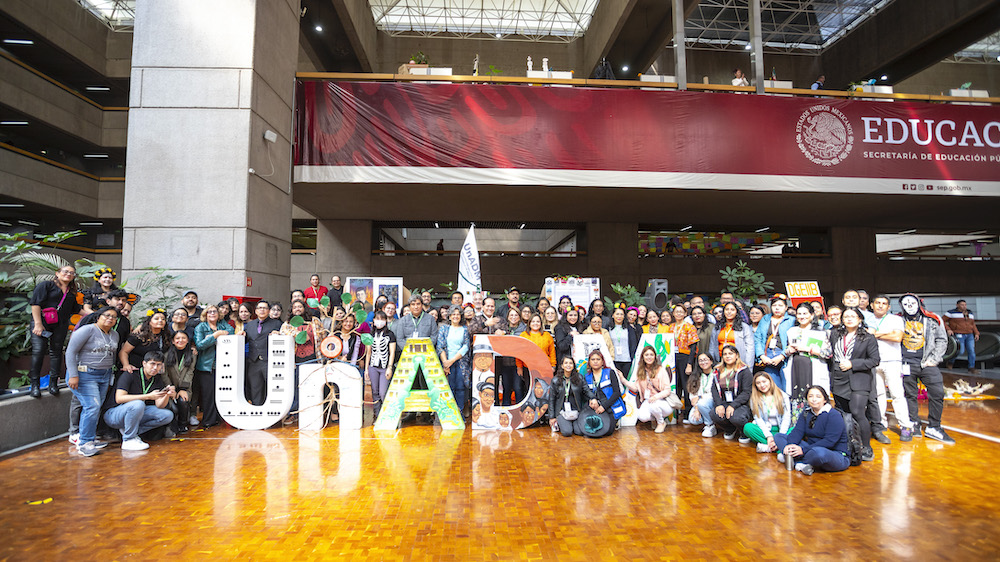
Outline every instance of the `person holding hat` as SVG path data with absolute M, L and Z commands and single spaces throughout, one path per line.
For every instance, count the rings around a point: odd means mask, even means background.
M 583 378 L 593 397 L 580 413 L 584 427 L 584 435 L 593 438 L 599 438 L 609 436 L 615 431 L 617 422 L 626 412 L 619 380 L 622 374 L 607 367 L 604 360 L 603 353 L 599 350 L 594 350 L 588 355 L 587 368 Z
M 497 310 L 497 314 L 502 318 L 507 318 L 507 313 L 512 307 L 520 312 L 520 304 L 519 300 L 520 294 L 518 288 L 515 286 L 511 286 L 506 292 L 507 302 L 500 306 Z
M 572 357 L 567 356 L 563 359 L 552 380 L 549 402 L 549 410 L 550 414 L 549 423 L 553 431 L 559 431 L 565 438 L 574 435 L 584 435 L 584 427 L 585 421 L 580 415 L 590 401 L 594 396 L 578 371 L 575 362 Z

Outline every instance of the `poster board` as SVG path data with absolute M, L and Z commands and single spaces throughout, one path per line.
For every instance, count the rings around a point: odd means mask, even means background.
M 825 304 L 819 288 L 818 281 L 800 281 L 798 282 L 785 282 L 786 288 L 786 292 L 790 301 L 790 308 L 794 309 L 799 303 L 815 301 L 819 302 L 823 309 L 825 315 Z
M 472 429 L 476 431 L 487 430 L 510 431 L 531 426 L 547 411 L 553 372 L 549 359 L 541 349 L 528 339 L 516 335 L 475 335 L 473 347 L 472 386 Z M 518 403 L 508 406 L 497 404 L 495 356 L 514 357 L 522 361 L 529 373 L 529 390 Z
M 573 334 L 572 350 L 573 358 L 576 364 L 578 370 L 581 374 L 585 373 L 587 359 L 590 353 L 596 349 L 600 350 L 605 362 L 605 366 L 610 367 L 614 367 L 614 358 L 610 351 L 602 334 L 578 334 Z
M 673 373 L 675 368 L 674 337 L 672 333 L 661 333 L 653 334 L 643 333 L 640 338 L 628 375 L 629 381 L 635 381 L 637 367 L 639 363 L 642 350 L 648 345 L 654 348 L 661 363 L 669 368 Z M 626 407 L 626 414 L 620 421 L 621 427 L 631 427 L 636 425 L 637 421 L 638 405 L 637 396 L 627 389 L 623 389 L 623 396 Z M 677 422 L 676 413 L 672 413 L 666 420 L 670 425 Z M 676 387 L 676 373 L 673 378 Z
M 372 311 L 374 303 L 378 296 L 383 295 L 387 297 L 389 301 L 395 303 L 398 310 L 406 304 L 409 294 L 403 286 L 403 277 L 346 277 L 345 290 L 351 294 L 357 301 L 363 301 L 366 313 Z M 363 298 L 359 298 L 358 291 L 364 290 Z
M 595 299 L 601 298 L 600 287 L 600 279 L 595 277 L 561 277 L 557 278 L 546 277 L 541 294 L 551 302 L 553 306 L 557 306 L 558 300 L 563 296 L 569 296 L 574 305 L 589 308 L 590 303 Z

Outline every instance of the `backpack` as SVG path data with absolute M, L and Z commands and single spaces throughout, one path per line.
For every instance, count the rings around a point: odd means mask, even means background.
M 845 424 L 848 441 L 849 450 L 848 455 L 851 466 L 858 466 L 862 464 L 862 452 L 863 448 L 860 429 L 852 414 L 843 411 L 838 408 L 837 410 L 843 417 Z

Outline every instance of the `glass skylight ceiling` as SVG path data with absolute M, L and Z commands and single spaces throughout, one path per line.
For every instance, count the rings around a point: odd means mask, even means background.
M 459 38 L 490 38 L 553 42 L 569 42 L 583 36 L 589 26 L 599 0 L 369 0 L 375 22 L 377 28 L 392 35 L 427 36 Z
M 802 0 L 794 1 L 762 0 L 761 20 L 764 46 L 768 51 L 795 52 L 819 52 L 845 35 L 866 19 L 892 2 L 894 0 Z M 697 7 L 687 20 L 685 25 L 686 43 L 689 47 L 719 50 L 745 50 L 750 40 L 749 22 L 750 13 L 748 0 L 701 0 Z
M 975 62 L 991 64 L 995 64 L 1000 63 L 1000 32 L 998 32 L 986 37 L 979 41 L 957 52 L 953 57 L 949 57 L 948 62 Z
M 114 31 L 132 31 L 134 27 L 135 7 L 135 0 L 77 0 L 80 5 L 96 17 L 107 26 Z

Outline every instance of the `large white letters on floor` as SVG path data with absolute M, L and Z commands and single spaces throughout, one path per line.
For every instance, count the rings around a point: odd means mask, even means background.
M 261 405 L 252 405 L 245 397 L 245 336 L 229 335 L 220 337 L 216 345 L 216 405 L 223 419 L 237 429 L 265 429 L 279 422 L 289 413 L 294 396 L 294 341 L 292 336 L 271 335 L 268 339 L 268 348 L 265 402 Z
M 340 429 L 360 430 L 362 426 L 362 408 L 364 388 L 362 376 L 359 370 L 351 364 L 335 361 L 325 365 L 319 364 L 307 364 L 299 367 L 299 430 L 318 431 L 322 429 L 325 409 L 323 405 L 323 391 L 328 382 L 336 384 L 339 390 L 338 409 Z

